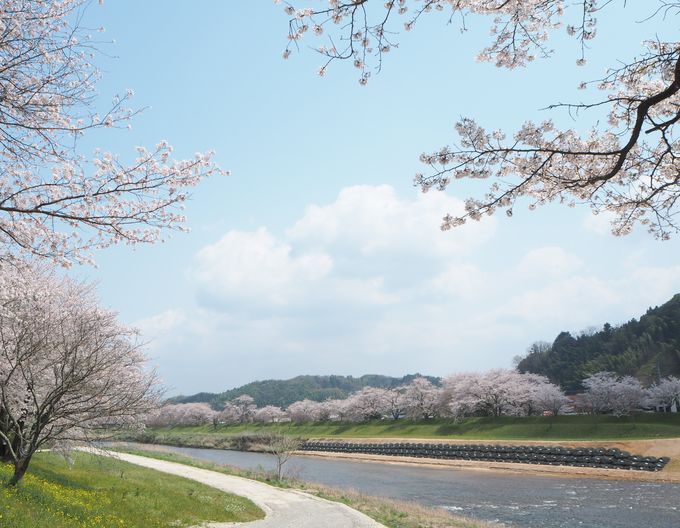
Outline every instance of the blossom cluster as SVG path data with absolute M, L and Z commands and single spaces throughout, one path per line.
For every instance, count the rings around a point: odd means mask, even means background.
M 90 250 L 119 242 L 144 243 L 159 241 L 162 230 L 182 228 L 182 206 L 188 191 L 204 177 L 222 172 L 212 161 L 213 153 L 198 154 L 191 160 L 173 160 L 170 156 L 172 149 L 165 141 L 152 148 L 138 147 L 136 155 L 122 156 L 108 152 L 82 153 L 78 147 L 81 137 L 102 128 L 124 128 L 138 112 L 127 106 L 134 94 L 131 89 L 113 99 L 105 112 L 97 111 L 96 86 L 100 74 L 94 63 L 99 43 L 77 23 L 88 2 L 81 0 L 47 2 L 36 0 L 8 0 L 0 5 L 0 150 L 0 250 L 4 254 L 38 255 L 63 265 L 92 260 Z
M 609 69 L 601 79 L 574 83 L 583 89 L 593 86 L 604 92 L 603 98 L 591 103 L 553 105 L 576 115 L 590 109 L 606 110 L 606 119 L 587 129 L 557 129 L 551 120 L 538 124 L 528 121 L 514 134 L 487 130 L 470 117 L 456 123 L 457 143 L 422 155 L 420 160 L 428 166 L 428 173 L 415 175 L 415 184 L 425 192 L 433 188 L 444 191 L 452 181 L 467 178 L 495 178 L 485 196 L 468 199 L 464 216 L 445 216 L 441 228 L 446 230 L 501 210 L 512 217 L 517 200 L 526 201 L 530 210 L 553 201 L 570 206 L 585 203 L 597 214 L 607 211 L 613 219 L 612 232 L 617 235 L 628 234 L 638 223 L 661 240 L 680 230 L 676 205 L 679 198 L 680 142 L 676 129 L 680 116 L 680 42 L 654 39 L 644 42 L 641 55 Z M 316 48 L 326 60 L 318 72 L 324 76 L 331 61 L 348 60 L 360 71 L 360 84 L 366 84 L 372 72 L 382 67 L 383 54 L 397 47 L 398 24 L 394 21 L 401 17 L 404 30 L 412 30 L 423 15 L 445 11 L 449 21 L 457 19 L 465 30 L 465 16 L 489 17 L 491 41 L 479 54 L 477 58 L 503 68 L 515 68 L 554 54 L 548 43 L 552 34 L 561 28 L 580 43 L 581 52 L 576 64 L 585 65 L 587 48 L 597 35 L 598 19 L 607 15 L 611 2 L 598 0 L 427 0 L 330 0 L 321 8 L 300 7 L 283 1 L 289 20 L 289 43 L 283 56 L 288 57 L 308 31 L 328 41 Z M 659 1 L 650 6 L 650 16 L 645 20 L 654 31 L 653 20 L 680 15 L 680 1 Z
M 289 17 L 288 45 L 284 52 L 284 58 L 288 58 L 301 39 L 308 34 L 327 39 L 325 43 L 314 47 L 325 57 L 325 63 L 319 70 L 319 75 L 325 75 L 327 65 L 334 60 L 351 60 L 360 73 L 359 83 L 366 84 L 371 74 L 372 60 L 376 61 L 375 69 L 380 70 L 384 54 L 398 47 L 397 37 L 399 30 L 408 31 L 414 29 L 421 17 L 430 13 L 446 13 L 449 22 L 458 18 L 462 30 L 466 29 L 466 16 L 475 15 L 490 16 L 492 20 L 490 29 L 491 43 L 478 54 L 479 61 L 494 62 L 498 67 L 514 68 L 535 60 L 537 56 L 548 57 L 553 53 L 547 44 L 551 32 L 562 27 L 566 9 L 564 0 L 388 0 L 383 2 L 364 0 L 328 0 L 326 6 L 319 8 L 299 7 L 291 1 L 274 0 L 274 4 L 283 4 L 285 12 Z M 582 0 L 575 11 L 574 21 L 566 26 L 567 34 L 581 41 L 582 55 L 578 62 L 584 62 L 585 43 L 596 36 L 596 14 L 599 9 L 597 0 Z
M 47 444 L 52 448 L 90 438 L 93 431 L 106 426 L 132 426 L 157 403 L 155 373 L 146 371 L 146 358 L 136 340 L 136 332 L 118 323 L 115 313 L 100 308 L 92 287 L 58 275 L 48 268 L 14 262 L 0 264 L 0 460 L 13 462 L 19 480 L 36 450 Z

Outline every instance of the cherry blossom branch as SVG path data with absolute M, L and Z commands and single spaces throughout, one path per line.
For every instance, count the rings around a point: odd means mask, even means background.
M 43 257 L 65 266 L 80 262 L 92 262 L 91 251 L 120 242 L 135 244 L 157 242 L 164 231 L 181 229 L 185 219 L 180 211 L 190 189 L 207 176 L 226 173 L 214 164 L 211 152 L 196 155 L 194 159 L 175 161 L 170 156 L 172 149 L 167 142 L 161 142 L 153 149 L 137 148 L 137 158 L 127 164 L 115 154 L 96 151 L 92 157 L 83 155 L 78 148 L 78 138 L 97 129 L 126 127 L 140 111 L 126 107 L 134 94 L 131 90 L 115 98 L 103 113 L 95 111 L 96 97 L 95 86 L 101 74 L 92 62 L 99 52 L 98 44 L 80 22 L 90 0 L 65 0 L 61 2 L 44 2 L 37 0 L 9 0 L 0 6 L 0 168 L 0 260 L 27 254 Z
M 592 85 L 607 93 L 604 99 L 589 103 L 550 105 L 549 109 L 566 108 L 570 113 L 603 108 L 608 112 L 606 124 L 597 124 L 584 135 L 573 130 L 557 130 L 550 119 L 538 125 L 529 121 L 506 143 L 506 133 L 499 130 L 488 132 L 468 117 L 456 124 L 458 143 L 421 156 L 421 161 L 430 167 L 430 174 L 416 174 L 415 183 L 425 192 L 432 188 L 444 191 L 453 180 L 468 178 L 496 178 L 487 194 L 480 199 L 467 199 L 463 215 L 445 217 L 441 229 L 448 229 L 493 213 L 501 207 L 510 217 L 518 198 L 530 198 L 529 209 L 554 201 L 572 206 L 578 203 L 588 204 L 596 214 L 605 211 L 613 214 L 612 230 L 616 234 L 628 234 L 636 223 L 642 224 L 655 236 L 664 240 L 680 229 L 675 208 L 679 198 L 680 141 L 674 129 L 680 121 L 680 42 L 662 42 L 658 39 L 645 42 L 642 56 L 610 69 L 602 79 L 578 84 L 582 90 Z M 314 34 L 318 37 L 327 36 L 332 45 L 315 48 L 329 59 L 318 73 L 323 74 L 333 60 L 350 60 L 361 71 L 359 82 L 365 85 L 371 73 L 369 58 L 377 59 L 376 71 L 381 70 L 384 50 L 380 47 L 382 35 L 394 34 L 392 24 L 397 16 L 404 16 L 404 30 L 411 30 L 422 16 L 432 12 L 449 10 L 451 19 L 454 14 L 492 17 L 491 28 L 492 42 L 478 54 L 478 60 L 494 62 L 497 67 L 515 68 L 553 54 L 546 44 L 551 34 L 565 24 L 566 32 L 580 43 L 581 52 L 576 64 L 584 64 L 588 45 L 597 37 L 597 20 L 615 0 L 579 0 L 571 4 L 560 0 L 399 0 L 382 2 L 363 0 L 329 0 L 325 9 L 297 8 L 287 1 L 284 9 L 289 16 L 289 41 L 297 44 L 307 33 L 310 23 L 316 24 Z M 680 1 L 658 0 L 646 22 L 660 16 L 667 18 L 680 15 Z M 348 45 L 339 51 L 333 43 L 338 40 Z M 288 46 L 283 56 L 289 57 L 291 50 Z

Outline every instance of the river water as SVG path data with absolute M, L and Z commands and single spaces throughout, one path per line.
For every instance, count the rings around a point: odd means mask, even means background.
M 680 484 L 674 484 L 537 476 L 527 476 L 460 469 L 392 465 L 370 462 L 304 457 L 292 457 L 286 467 L 286 473 L 309 482 L 316 482 L 339 488 L 350 488 L 372 495 L 414 501 L 423 505 L 446 508 L 458 514 L 517 527 L 532 528 L 680 528 Z M 270 470 L 275 467 L 273 455 L 213 449 L 182 448 L 162 446 L 175 452 L 206 461 L 234 466 L 245 469 L 258 469 Z

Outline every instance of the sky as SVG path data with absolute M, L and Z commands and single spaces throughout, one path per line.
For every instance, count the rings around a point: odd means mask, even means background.
M 258 379 L 283 379 L 302 374 L 400 375 L 416 372 L 437 376 L 509 366 L 536 340 L 552 341 L 558 333 L 625 322 L 680 292 L 679 238 L 660 243 L 640 229 L 625 238 L 610 235 L 606 216 L 592 216 L 587 208 L 550 206 L 534 211 L 516 209 L 512 218 L 499 215 L 443 233 L 438 228 L 443 214 L 460 211 L 465 198 L 482 194 L 488 182 L 457 181 L 446 191 L 423 194 L 411 184 L 422 152 L 435 150 L 454 140 L 453 125 L 462 116 L 474 117 L 485 126 L 513 131 L 528 119 L 554 118 L 559 125 L 590 127 L 598 116 L 571 117 L 542 110 L 551 103 L 596 98 L 598 93 L 576 90 L 580 81 L 599 78 L 607 66 L 638 53 L 641 40 L 665 32 L 677 40 L 678 29 L 661 22 L 641 22 L 646 14 L 640 6 L 613 5 L 600 17 L 599 36 L 588 52 L 587 66 L 576 66 L 580 48 L 560 30 L 553 35 L 554 57 L 511 72 L 474 60 L 488 39 L 488 20 L 469 18 L 465 33 L 444 14 L 430 14 L 411 32 L 398 35 L 399 44 L 365 88 L 358 84 L 358 72 L 348 64 L 333 64 L 323 79 L 315 75 L 322 59 L 306 45 L 284 61 L 288 17 L 268 0 L 176 2 L 118 0 L 90 6 L 84 20 L 92 28 L 104 27 L 102 53 L 96 60 L 104 75 L 98 86 L 102 104 L 131 87 L 135 92 L 134 105 L 143 109 L 130 130 L 105 131 L 81 144 L 83 150 L 100 146 L 126 156 L 137 144 L 150 146 L 166 138 L 180 159 L 208 149 L 231 176 L 209 178 L 197 188 L 187 208 L 189 234 L 177 233 L 164 244 L 138 248 L 118 247 L 96 253 L 97 267 L 78 267 L 73 273 L 98 283 L 102 304 L 119 312 L 121 320 L 139 328 L 169 395 L 222 391 Z

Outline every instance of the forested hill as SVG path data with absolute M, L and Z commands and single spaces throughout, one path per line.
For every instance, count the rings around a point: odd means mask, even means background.
M 567 390 L 580 390 L 580 380 L 597 371 L 611 371 L 619 374 L 636 376 L 644 383 L 652 382 L 660 376 L 680 375 L 680 293 L 664 304 L 650 310 L 638 320 L 634 319 L 616 328 L 606 323 L 600 331 L 583 333 L 576 337 L 567 332 L 560 333 L 552 344 L 544 343 L 535 343 L 524 358 L 518 364 L 518 371 L 543 374 Z
M 286 380 L 268 380 L 252 382 L 237 388 L 218 394 L 202 392 L 191 396 L 180 396 L 170 399 L 174 403 L 207 402 L 216 407 L 243 394 L 251 395 L 258 406 L 273 405 L 285 407 L 294 402 L 305 399 L 320 401 L 330 398 L 335 399 L 344 399 L 352 392 L 357 391 L 367 386 L 384 388 L 395 387 L 407 384 L 420 375 L 414 374 L 398 378 L 380 375 L 364 375 L 360 377 L 331 375 L 327 376 L 319 376 L 305 375 Z M 441 380 L 434 377 L 424 376 L 438 386 Z

